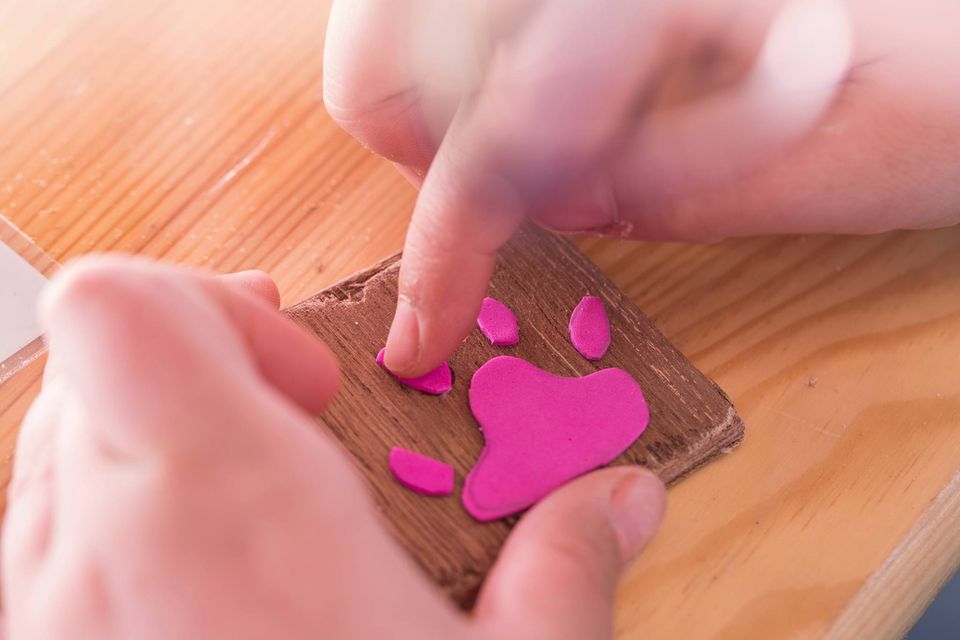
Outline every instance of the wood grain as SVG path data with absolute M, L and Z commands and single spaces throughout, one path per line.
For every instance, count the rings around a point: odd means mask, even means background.
M 865 237 L 759 238 L 701 246 L 584 240 L 577 244 L 691 361 L 728 391 L 751 432 L 741 446 L 670 489 L 666 525 L 622 582 L 616 627 L 621 638 L 818 638 L 840 621 L 858 637 L 895 638 L 917 616 L 944 575 L 955 569 L 960 547 L 960 517 L 927 517 L 960 489 L 953 481 L 960 459 L 960 229 Z M 60 263 L 90 251 L 126 251 L 221 271 L 259 267 L 276 277 L 287 306 L 399 250 L 415 193 L 392 167 L 363 150 L 325 117 L 320 98 L 322 38 L 327 9 L 324 2 L 289 0 L 277 3 L 218 0 L 67 0 L 4 1 L 0 5 L 0 211 Z M 0 388 L 0 479 L 6 484 L 18 423 L 38 387 L 40 362 Z M 906 539 L 942 542 L 920 546 L 913 562 L 893 563 Z
M 943 587 L 953 574 L 952 568 L 960 564 L 960 552 L 955 543 L 952 527 L 960 518 L 960 474 L 957 474 L 935 499 L 921 519 L 887 559 L 882 566 L 851 601 L 827 634 L 828 640 L 851 640 L 889 635 L 896 637 L 907 637 L 911 622 L 898 613 L 904 608 L 904 602 L 910 608 L 919 610 L 925 607 L 935 591 Z M 929 583 L 918 589 L 910 578 L 918 573 L 928 577 Z
M 520 232 L 500 254 L 489 293 L 510 306 L 520 319 L 522 338 L 517 347 L 492 347 L 479 331 L 472 332 L 448 361 L 455 375 L 454 390 L 437 398 L 408 389 L 388 376 L 372 359 L 384 344 L 396 303 L 399 254 L 379 263 L 288 309 L 285 313 L 329 344 L 343 367 L 343 387 L 321 422 L 343 443 L 365 475 L 381 511 L 399 539 L 429 575 L 462 606 L 470 607 L 516 517 L 484 524 L 474 521 L 460 505 L 461 482 L 478 458 L 484 441 L 469 408 L 467 393 L 471 374 L 492 357 L 508 354 L 525 359 L 556 375 L 581 376 L 609 367 L 620 367 L 639 381 L 651 412 L 649 428 L 616 462 L 647 466 L 669 484 L 723 451 L 730 451 L 743 439 L 744 426 L 724 392 L 690 364 L 621 292 L 566 240 L 529 227 Z M 457 471 L 457 489 L 451 497 L 426 499 L 400 486 L 386 468 L 387 453 L 396 445 L 448 462 Z M 598 295 L 604 302 L 611 320 L 612 347 L 599 362 L 591 362 L 579 356 L 570 343 L 566 327 L 572 310 L 584 295 Z

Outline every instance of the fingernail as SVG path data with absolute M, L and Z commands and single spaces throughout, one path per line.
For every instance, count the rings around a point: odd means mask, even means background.
M 665 491 L 662 483 L 652 472 L 641 470 L 621 481 L 613 490 L 611 500 L 613 519 L 620 545 L 622 557 L 627 560 L 639 553 L 659 527 L 665 508 Z
M 400 374 L 407 372 L 415 365 L 420 349 L 419 341 L 420 337 L 419 321 L 416 311 L 409 302 L 402 298 L 398 302 L 394 317 L 388 337 L 385 349 L 384 359 L 386 367 L 392 372 Z

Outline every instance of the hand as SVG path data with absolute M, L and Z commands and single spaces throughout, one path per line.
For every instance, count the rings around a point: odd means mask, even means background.
M 527 214 L 553 229 L 644 239 L 709 240 L 748 234 L 826 232 L 859 233 L 954 224 L 960 219 L 960 86 L 952 80 L 960 49 L 954 27 L 960 20 L 960 4 L 931 0 L 909 3 L 872 0 L 616 0 L 598 5 L 587 0 L 340 0 L 333 5 L 325 54 L 324 95 L 331 116 L 368 147 L 397 163 L 421 190 L 406 241 L 396 316 L 387 342 L 386 363 L 394 372 L 416 376 L 446 357 L 471 329 L 499 248 Z
M 487 582 L 473 617 L 462 615 L 427 580 L 382 525 L 361 479 L 343 452 L 313 419 L 335 394 L 339 374 L 326 346 L 277 313 L 277 288 L 264 274 L 248 272 L 220 278 L 134 259 L 107 256 L 82 259 L 53 280 L 41 306 L 51 350 L 42 390 L 22 425 L 2 542 L 3 595 L 10 639 L 215 638 L 598 638 L 610 636 L 613 591 L 621 568 L 649 540 L 661 518 L 665 498 L 659 481 L 642 469 L 619 467 L 593 473 L 558 490 L 522 518 Z

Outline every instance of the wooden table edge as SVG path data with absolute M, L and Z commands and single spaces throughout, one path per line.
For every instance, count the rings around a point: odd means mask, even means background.
M 824 636 L 828 640 L 854 640 L 862 638 L 903 638 L 944 585 L 960 567 L 960 471 L 950 481 L 932 501 L 928 508 L 909 532 L 850 600 Z M 925 570 L 917 571 L 918 566 L 923 566 Z

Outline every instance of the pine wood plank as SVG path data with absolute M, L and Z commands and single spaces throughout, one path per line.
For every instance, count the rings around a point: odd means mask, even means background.
M 920 611 L 941 579 L 956 567 L 960 545 L 960 518 L 927 516 L 960 490 L 953 481 L 960 462 L 960 229 L 868 237 L 759 238 L 702 246 L 583 241 L 577 244 L 692 362 L 729 392 L 751 433 L 742 446 L 670 489 L 666 525 L 619 589 L 618 630 L 621 638 L 823 637 L 837 623 L 876 638 L 895 638 Z M 92 11 L 58 10 L 50 17 L 39 3 L 2 2 L 4 42 L 17 43 L 0 76 L 0 214 L 12 220 L 59 262 L 90 251 L 128 251 L 221 271 L 259 266 L 277 278 L 287 306 L 398 250 L 415 193 L 389 166 L 361 149 L 325 117 L 319 97 L 325 4 L 303 0 L 267 3 L 95 0 Z M 39 366 L 0 388 L 0 481 L 7 483 L 16 427 L 39 383 Z M 938 541 L 905 566 L 888 562 L 908 537 Z M 51 31 L 38 37 L 38 23 Z

